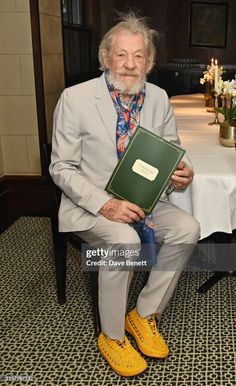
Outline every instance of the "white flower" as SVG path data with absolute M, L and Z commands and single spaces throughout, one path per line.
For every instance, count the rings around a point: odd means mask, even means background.
M 223 114 L 226 120 L 230 122 L 236 122 L 236 79 L 229 80 L 223 81 L 221 77 L 220 78 L 217 86 L 217 93 L 222 96 L 223 103 L 223 107 L 218 109 L 217 111 Z
M 229 80 L 223 81 L 221 77 L 220 78 L 218 82 L 217 89 L 218 94 L 227 95 L 234 97 L 236 97 L 236 79 Z
M 213 84 L 215 75 L 215 69 L 214 65 L 208 65 L 207 68 L 207 70 L 203 72 L 203 76 L 204 77 L 200 78 L 200 84 L 203 84 L 207 82 Z M 218 66 L 218 71 L 219 77 L 221 76 L 223 72 L 223 68 L 222 66 Z

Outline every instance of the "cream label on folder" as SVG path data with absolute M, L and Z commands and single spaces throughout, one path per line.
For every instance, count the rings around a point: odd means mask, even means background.
M 151 181 L 154 181 L 159 172 L 159 170 L 151 165 L 145 162 L 140 159 L 136 159 L 132 167 L 132 171 Z

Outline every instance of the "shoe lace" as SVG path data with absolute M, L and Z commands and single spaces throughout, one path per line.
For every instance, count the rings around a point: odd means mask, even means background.
M 115 342 L 120 348 L 124 348 L 126 345 L 126 340 L 124 339 L 123 341 L 119 340 L 115 340 Z
M 157 334 L 158 333 L 157 330 L 156 322 L 154 318 L 151 318 L 146 321 L 148 321 L 148 325 L 149 325 L 153 333 L 153 334 Z

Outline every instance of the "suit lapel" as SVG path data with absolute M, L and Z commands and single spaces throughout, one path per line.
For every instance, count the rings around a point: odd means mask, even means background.
M 116 132 L 117 114 L 116 112 L 106 84 L 104 74 L 98 79 L 98 83 L 95 98 L 95 102 L 97 110 L 103 123 L 106 128 L 109 135 L 113 143 L 116 145 Z
M 150 94 L 149 90 L 148 83 L 146 83 L 146 94 L 143 106 L 141 111 L 140 118 L 140 126 L 141 126 L 149 130 L 153 129 L 152 128 L 152 117 L 150 109 L 150 105 L 148 100 L 150 99 Z

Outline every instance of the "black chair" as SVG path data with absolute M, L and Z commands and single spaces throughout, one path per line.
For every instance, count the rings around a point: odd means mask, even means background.
M 80 250 L 82 243 L 86 243 L 81 238 L 70 232 L 67 233 L 63 232 L 59 232 L 58 223 L 58 212 L 61 199 L 61 190 L 53 181 L 48 170 L 50 164 L 52 147 L 52 144 L 44 144 L 44 150 L 45 164 L 47 167 L 47 175 L 51 196 L 51 208 L 50 216 L 54 250 L 56 274 L 57 295 L 59 304 L 64 304 L 66 301 L 66 271 L 67 249 L 67 244 L 69 239 L 73 245 Z M 89 272 L 90 284 L 90 290 L 93 310 L 95 331 L 98 335 L 100 331 L 100 322 L 98 306 L 98 272 Z

